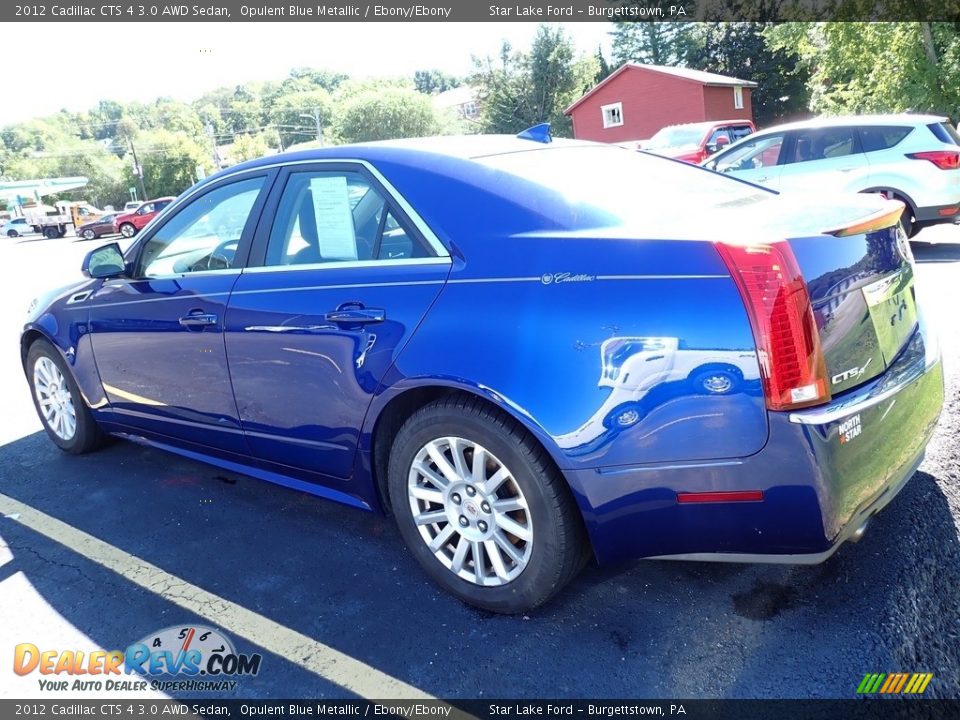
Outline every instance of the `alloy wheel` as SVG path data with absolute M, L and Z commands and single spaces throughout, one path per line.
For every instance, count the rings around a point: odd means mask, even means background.
M 407 489 L 410 510 L 422 540 L 438 560 L 453 573 L 467 582 L 486 587 L 505 585 L 518 577 L 530 561 L 534 537 L 527 501 L 509 469 L 495 456 L 477 443 L 458 437 L 443 437 L 430 441 L 417 452 L 409 469 Z
M 38 359 L 34 367 L 33 378 L 34 391 L 42 414 L 50 429 L 63 441 L 70 441 L 76 433 L 77 421 L 72 395 L 64 375 L 53 361 L 48 357 L 43 356 Z

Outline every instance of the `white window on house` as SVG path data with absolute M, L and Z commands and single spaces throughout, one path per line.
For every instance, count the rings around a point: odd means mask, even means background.
M 622 103 L 618 102 L 616 103 L 601 106 L 602 115 L 604 128 L 618 127 L 623 125 Z
M 742 86 L 736 86 L 733 88 L 734 98 L 734 109 L 743 109 L 744 106 L 743 101 L 743 90 Z
M 470 119 L 477 117 L 477 107 L 475 103 L 471 101 L 466 103 L 461 106 L 462 112 L 463 117 Z

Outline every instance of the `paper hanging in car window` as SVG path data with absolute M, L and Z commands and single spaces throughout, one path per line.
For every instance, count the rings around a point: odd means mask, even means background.
M 346 177 L 342 176 L 312 177 L 310 182 L 320 253 L 324 260 L 358 260 L 355 232 Z

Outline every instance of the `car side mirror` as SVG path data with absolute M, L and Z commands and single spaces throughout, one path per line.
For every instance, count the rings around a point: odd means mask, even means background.
M 118 243 L 112 243 L 90 251 L 85 257 L 81 268 L 83 275 L 90 278 L 108 278 L 122 276 L 125 272 L 125 264 L 123 256 Z

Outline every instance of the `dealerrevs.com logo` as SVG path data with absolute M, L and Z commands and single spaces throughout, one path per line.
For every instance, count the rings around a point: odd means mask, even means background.
M 23 676 L 38 672 L 39 689 L 50 691 L 82 691 L 87 690 L 125 692 L 148 690 L 169 691 L 230 691 L 236 688 L 239 678 L 258 675 L 262 655 L 238 653 L 230 639 L 221 630 L 199 625 L 169 626 L 150 635 L 120 651 L 41 650 L 32 643 L 17 644 L 14 654 L 14 673 Z

